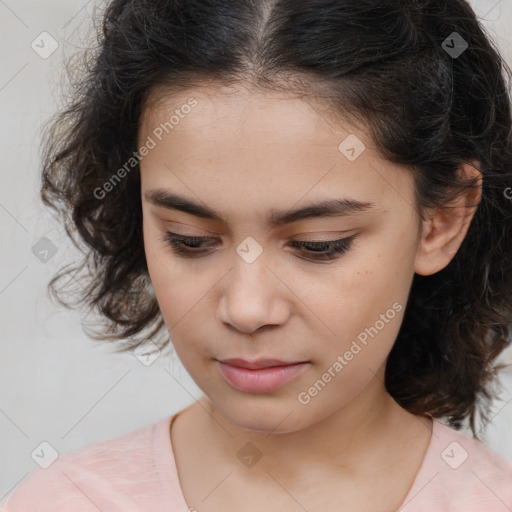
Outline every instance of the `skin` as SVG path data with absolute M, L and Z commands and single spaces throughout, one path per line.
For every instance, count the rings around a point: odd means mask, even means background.
M 263 502 L 267 510 L 316 510 L 375 510 L 375 492 L 383 510 L 397 510 L 408 493 L 431 439 L 431 419 L 407 413 L 387 393 L 384 386 L 385 364 L 401 323 L 414 273 L 430 275 L 446 266 L 464 238 L 481 193 L 461 194 L 450 208 L 428 212 L 421 222 L 414 208 L 414 185 L 411 172 L 379 157 L 367 133 L 346 123 L 332 123 L 320 103 L 240 86 L 227 88 L 208 84 L 184 91 L 157 95 L 158 102 L 148 103 L 140 124 L 139 145 L 192 96 L 199 103 L 141 160 L 141 193 L 145 252 L 151 281 L 175 351 L 204 396 L 178 416 L 171 430 L 180 482 L 188 504 L 200 510 L 261 510 Z M 277 358 L 288 362 L 307 361 L 302 372 L 280 389 L 269 393 L 249 393 L 235 389 L 222 376 L 215 358 Z M 295 208 L 326 198 L 348 198 L 374 203 L 373 209 L 347 216 L 307 219 L 275 228 L 265 221 L 270 211 Z M 306 405 L 298 400 L 299 393 L 307 391 L 367 327 L 371 326 L 396 303 L 403 307 Z M 223 222 L 153 205 L 146 195 L 155 188 L 171 191 L 219 212 Z M 338 239 L 357 234 L 350 249 L 331 261 L 317 261 L 306 250 L 289 246 L 290 240 L 325 241 Z M 214 237 L 215 242 L 198 258 L 182 258 L 163 240 L 165 229 L 181 235 Z M 337 147 L 350 134 L 355 134 L 367 147 L 355 161 L 348 160 Z M 250 264 L 235 251 L 249 235 L 257 241 L 263 252 Z M 250 441 L 263 457 L 252 467 L 246 467 L 235 454 Z M 459 172 L 479 176 L 473 165 L 463 165 Z

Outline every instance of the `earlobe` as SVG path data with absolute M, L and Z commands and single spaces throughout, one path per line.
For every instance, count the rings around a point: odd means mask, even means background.
M 432 275 L 446 267 L 455 255 L 464 240 L 481 198 L 482 188 L 482 175 L 478 168 L 478 161 L 463 165 L 458 169 L 457 173 L 466 180 L 477 180 L 478 188 L 467 188 L 457 195 L 455 199 L 447 205 L 436 210 L 428 212 L 426 218 L 422 224 L 422 234 L 418 244 L 414 268 L 415 272 L 420 275 Z

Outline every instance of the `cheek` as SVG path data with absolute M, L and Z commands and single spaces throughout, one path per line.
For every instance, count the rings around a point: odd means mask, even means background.
M 183 273 L 179 274 L 176 258 L 172 256 L 170 247 L 167 247 L 165 242 L 159 239 L 162 236 L 157 229 L 148 225 L 144 225 L 144 246 L 148 271 L 161 313 L 164 319 L 167 328 L 172 335 L 173 326 L 178 323 L 179 319 L 185 315 L 187 309 L 190 309 L 186 295 L 193 287 L 185 285 Z
M 403 306 L 407 299 L 413 272 L 408 270 L 402 263 L 398 268 L 391 258 L 378 254 L 374 256 L 366 257 L 358 255 L 357 260 L 336 272 L 331 273 L 323 282 L 310 283 L 312 292 L 312 309 L 319 312 L 326 324 L 331 325 L 338 335 L 342 334 L 345 339 L 347 335 L 356 335 L 358 331 L 372 324 L 396 302 Z
M 146 258 L 149 274 L 160 310 L 166 327 L 169 333 L 175 351 L 185 367 L 190 368 L 190 363 L 204 357 L 206 349 L 201 340 L 210 339 L 208 327 L 212 325 L 211 295 L 218 278 L 218 273 L 204 273 L 201 264 L 183 260 L 173 254 L 170 247 L 158 238 L 161 234 L 154 229 L 149 228 L 144 233 Z
M 176 266 L 170 258 L 160 258 L 159 262 L 154 262 L 150 273 L 159 307 L 173 343 L 177 347 L 183 342 L 179 341 L 185 339 L 188 348 L 194 347 L 194 340 L 201 338 L 200 332 L 205 324 L 211 324 L 212 313 L 209 306 L 208 293 L 215 281 L 210 285 L 208 281 L 193 278 L 191 274 L 176 271 Z M 150 264 L 148 260 L 148 268 Z
M 335 409 L 345 404 L 361 392 L 382 368 L 394 344 L 402 321 L 407 295 L 407 287 L 398 286 L 394 283 L 395 289 L 390 288 L 388 280 L 383 278 L 381 283 L 376 283 L 378 275 L 371 271 L 357 270 L 349 281 L 351 293 L 334 292 L 330 294 L 338 300 L 326 302 L 323 319 L 336 335 L 316 336 L 315 347 L 311 357 L 316 357 L 315 371 L 305 379 L 300 390 L 308 393 L 308 389 L 315 388 L 318 382 L 330 379 L 329 383 L 321 393 L 322 398 L 315 402 L 319 407 L 328 403 Z
M 357 258 L 346 260 L 338 272 L 334 272 L 329 280 L 324 281 L 324 285 L 314 295 L 319 299 L 311 309 L 321 312 L 320 316 L 324 323 L 330 327 L 328 337 L 319 337 L 326 357 L 322 357 L 322 363 L 328 366 L 336 361 L 338 355 L 346 355 L 347 364 L 350 368 L 349 373 L 370 368 L 374 371 L 383 363 L 394 343 L 400 327 L 414 273 L 413 268 L 414 252 L 410 245 L 384 245 L 376 242 L 358 253 Z
M 407 296 L 407 288 L 399 287 L 393 288 L 385 283 L 376 283 L 376 275 L 372 272 L 359 271 L 350 281 L 350 292 L 333 291 L 331 295 L 334 299 L 328 301 L 323 309 L 322 319 L 330 328 L 331 334 L 319 338 L 323 353 L 322 362 L 328 366 L 335 361 L 340 354 L 346 361 L 342 365 L 350 365 L 353 370 L 364 367 L 371 368 L 375 371 L 382 363 L 391 349 L 399 330 Z

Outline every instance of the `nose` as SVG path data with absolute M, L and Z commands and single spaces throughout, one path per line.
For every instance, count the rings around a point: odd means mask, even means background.
M 251 334 L 266 325 L 280 325 L 286 323 L 291 313 L 290 291 L 274 270 L 270 268 L 262 257 L 251 263 L 245 261 L 237 256 L 234 266 L 221 283 L 223 287 L 217 309 L 217 320 L 242 332 Z

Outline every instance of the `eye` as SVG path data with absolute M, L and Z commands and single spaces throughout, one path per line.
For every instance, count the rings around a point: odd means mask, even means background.
M 308 258 L 318 260 L 331 260 L 335 259 L 350 249 L 357 235 L 352 236 L 341 239 L 317 242 L 292 240 L 290 246 L 302 249 L 302 253 Z M 210 251 L 208 248 L 204 249 L 203 247 L 213 246 L 215 239 L 210 237 L 194 237 L 179 235 L 167 230 L 161 239 L 168 244 L 174 252 L 185 257 L 198 257 Z
M 166 230 L 162 240 L 166 242 L 170 245 L 174 252 L 190 257 L 194 257 L 201 253 L 208 252 L 205 250 L 194 250 L 199 249 L 214 238 L 209 237 L 190 237 L 176 234 L 170 231 Z
M 353 236 L 335 240 L 317 242 L 301 241 L 294 240 L 290 242 L 290 246 L 306 249 L 305 253 L 314 259 L 325 260 L 330 260 L 335 259 L 340 255 L 348 251 L 352 247 L 352 243 L 358 235 L 351 235 Z

